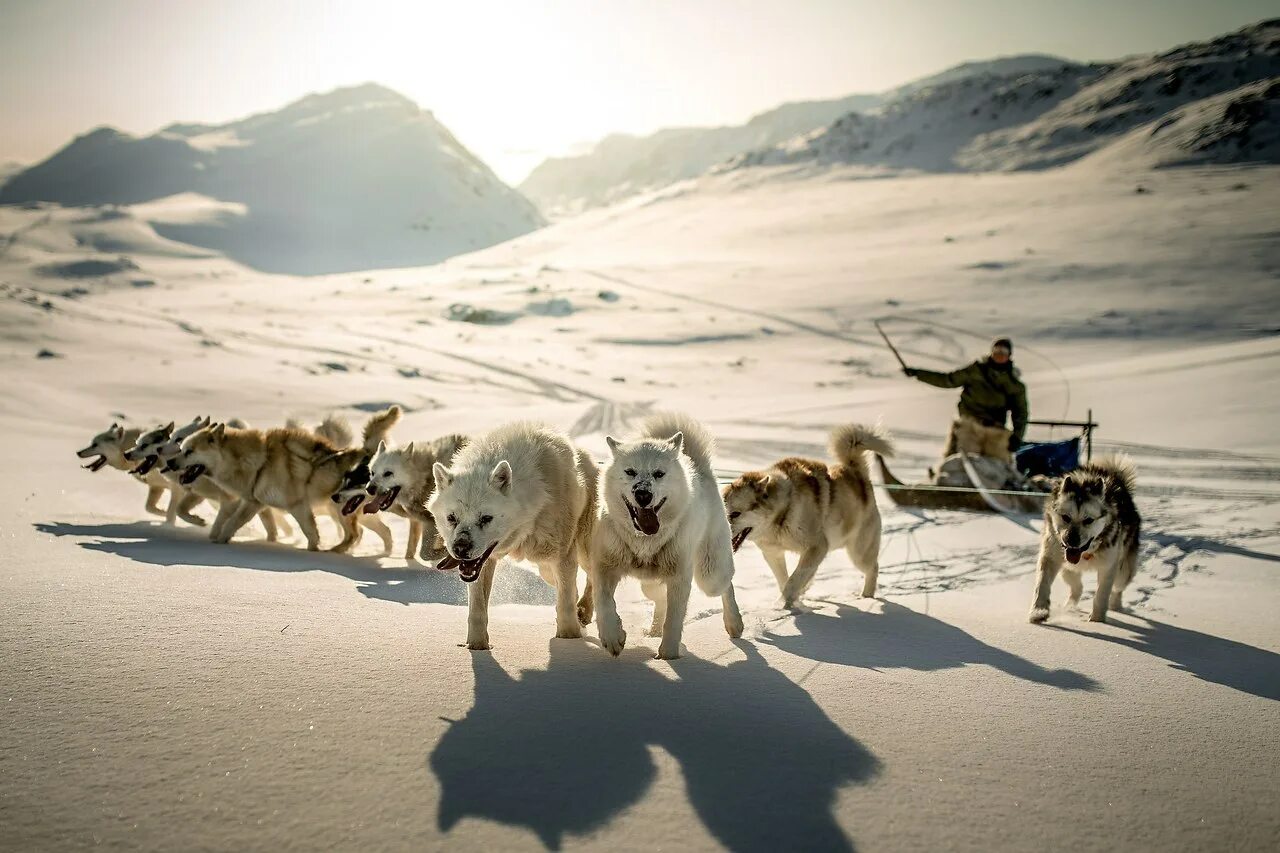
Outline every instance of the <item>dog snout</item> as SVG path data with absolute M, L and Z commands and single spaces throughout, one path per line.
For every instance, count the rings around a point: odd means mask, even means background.
M 473 544 L 469 537 L 460 537 L 454 540 L 452 550 L 455 556 L 461 559 L 465 559 L 469 557 L 473 548 Z
M 653 494 L 650 490 L 643 488 L 633 490 L 633 495 L 639 507 L 648 507 L 653 501 Z

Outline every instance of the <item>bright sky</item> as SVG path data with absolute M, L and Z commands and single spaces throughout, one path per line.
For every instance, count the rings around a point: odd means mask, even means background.
M 107 123 L 133 133 L 149 133 L 175 120 L 218 122 L 276 108 L 307 93 L 375 80 L 433 110 L 439 119 L 504 178 L 516 183 L 545 156 L 571 150 L 613 132 L 647 133 L 663 126 L 734 123 L 783 102 L 879 91 L 963 61 L 1019 53 L 1048 53 L 1076 59 L 1109 59 L 1213 36 L 1277 14 L 1276 0 L 777 0 L 458 0 L 454 2 L 331 2 L 292 0 L 0 0 L 0 160 L 37 161 L 89 128 Z

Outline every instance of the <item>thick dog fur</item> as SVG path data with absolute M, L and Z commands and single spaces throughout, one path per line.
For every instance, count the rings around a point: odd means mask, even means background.
M 767 470 L 745 473 L 724 489 L 723 499 L 732 531 L 735 552 L 746 539 L 757 544 L 776 578 L 785 608 L 796 607 L 828 552 L 841 547 L 864 576 L 863 597 L 876 596 L 881 530 L 881 520 L 868 467 L 868 453 L 875 452 L 889 457 L 893 451 L 889 436 L 881 429 L 852 424 L 834 429 L 829 445 L 835 464 L 795 457 L 781 460 Z M 788 575 L 785 556 L 787 551 L 800 554 L 794 572 Z
M 348 518 L 331 509 L 330 495 L 339 487 L 344 474 L 368 454 L 364 447 L 339 447 L 324 437 L 295 427 L 268 430 L 230 429 L 219 423 L 196 432 L 185 440 L 174 464 L 185 472 L 181 482 L 188 485 L 206 475 L 219 486 L 237 497 L 237 502 L 223 504 L 211 531 L 211 541 L 226 542 L 255 514 L 265 506 L 286 510 L 296 519 L 307 541 L 308 550 L 318 550 L 320 538 L 312 508 L 319 503 L 332 513 L 344 535 L 334 551 L 347 552 L 359 539 L 358 515 Z M 397 406 L 372 418 L 379 426 L 370 432 L 380 439 L 400 415 Z M 389 530 L 383 541 L 390 548 Z M 333 437 L 343 439 L 343 433 L 336 432 Z
M 669 660 L 680 656 L 683 624 L 693 581 L 705 594 L 722 597 L 724 625 L 731 638 L 741 636 L 743 624 L 732 586 L 734 569 L 730 530 L 713 471 L 711 437 L 699 423 L 685 415 L 657 415 L 646 422 L 639 439 L 624 443 L 607 437 L 612 457 L 601 477 L 604 501 L 591 543 L 589 562 L 598 630 L 602 645 L 615 656 L 620 654 L 627 640 L 613 598 L 617 585 L 625 575 L 640 578 L 644 592 L 656 605 L 650 634 L 662 637 L 656 657 Z
M 580 638 L 581 626 L 575 605 L 578 567 L 586 565 L 586 550 L 596 516 L 597 468 L 587 453 L 578 450 L 566 436 L 538 424 L 516 423 L 497 430 L 464 446 L 447 466 L 437 461 L 432 468 L 436 487 L 427 503 L 448 552 L 447 564 L 458 566 L 461 577 L 470 583 L 467 647 L 474 650 L 491 648 L 488 631 L 488 604 L 497 562 L 503 555 L 536 563 L 543 578 L 556 589 L 556 638 Z
M 206 500 L 219 507 L 234 498 L 207 478 L 200 478 L 188 487 L 181 484 L 179 472 L 166 471 L 162 463 L 176 455 L 183 439 L 209 424 L 209 418 L 198 418 L 176 430 L 173 422 L 142 434 L 132 448 L 125 453 L 125 458 L 137 466 L 130 472 L 137 476 L 153 479 L 157 473 L 171 491 L 166 512 L 166 524 L 173 525 L 178 517 L 195 526 L 206 526 L 205 520 L 193 512 L 194 508 Z M 278 534 L 277 526 L 282 517 L 277 517 L 276 511 L 265 509 L 258 514 L 269 541 L 276 541 Z
M 435 520 L 425 505 L 435 489 L 434 465 L 439 463 L 448 467 L 455 455 L 469 440 L 461 434 L 451 434 L 426 442 L 411 442 L 400 448 L 388 448 L 384 442 L 379 443 L 367 467 L 365 485 L 357 487 L 354 483 L 348 484 L 348 489 L 360 488 L 370 496 L 366 503 L 366 512 L 387 509 L 408 519 L 409 537 L 404 558 L 411 561 L 417 559 L 420 542 L 422 560 L 434 563 L 445 555 L 436 545 L 438 530 Z M 347 506 L 352 506 L 352 497 L 349 492 L 342 492 L 348 498 L 342 502 Z
M 1069 588 L 1068 608 L 1075 608 L 1082 594 L 1082 571 L 1097 571 L 1098 581 L 1089 621 L 1105 622 L 1108 609 L 1122 610 L 1122 592 L 1136 573 L 1141 520 L 1132 497 L 1136 472 L 1126 457 L 1112 457 L 1088 464 L 1064 477 L 1055 488 L 1046 505 L 1034 600 L 1028 617 L 1032 623 L 1044 622 L 1050 614 L 1050 592 L 1054 580 L 1060 571 Z

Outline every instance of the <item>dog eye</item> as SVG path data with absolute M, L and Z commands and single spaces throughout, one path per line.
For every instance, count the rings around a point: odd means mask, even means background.
M 451 526 L 457 526 L 457 517 L 453 514 L 449 514 L 447 517 L 447 523 Z
M 731 521 L 741 516 L 741 512 L 737 511 L 733 511 L 728 516 Z
M 662 479 L 665 475 L 665 471 L 660 470 L 652 472 L 655 479 Z
M 484 527 L 494 519 L 491 515 L 484 515 L 479 518 L 479 526 Z
M 384 478 L 393 476 L 392 475 L 392 473 L 389 469 L 388 471 L 384 471 L 382 475 Z
M 1062 522 L 1070 524 L 1071 520 L 1070 516 L 1066 514 L 1062 514 L 1061 516 Z
M 626 476 L 634 478 L 638 474 L 633 468 L 628 468 L 623 471 Z
M 1090 525 L 1096 520 L 1091 517 L 1086 517 L 1082 519 L 1082 523 L 1086 526 Z

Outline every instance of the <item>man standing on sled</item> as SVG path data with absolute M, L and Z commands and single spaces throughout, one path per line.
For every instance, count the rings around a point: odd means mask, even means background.
M 997 458 L 1012 464 L 1014 452 L 1021 446 L 1029 415 L 1026 389 L 1012 361 L 1012 344 L 1009 338 L 994 339 L 989 356 L 947 373 L 907 367 L 903 368 L 905 374 L 935 387 L 963 389 L 958 404 L 958 417 L 952 424 L 943 455 L 943 459 L 960 452 Z M 1005 429 L 1006 415 L 1010 415 L 1012 429 Z

